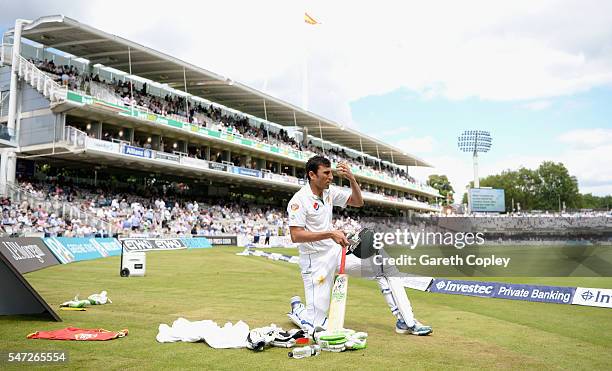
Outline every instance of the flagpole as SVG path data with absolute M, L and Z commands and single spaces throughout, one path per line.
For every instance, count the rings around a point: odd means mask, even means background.
M 302 62 L 302 108 L 306 111 L 308 111 L 309 92 L 308 89 L 308 51 L 306 46 L 305 48 L 305 55 Z

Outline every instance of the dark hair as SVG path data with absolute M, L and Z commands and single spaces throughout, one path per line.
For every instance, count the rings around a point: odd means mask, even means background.
M 315 155 L 308 160 L 305 166 L 306 173 L 306 177 L 309 181 L 310 179 L 309 174 L 310 170 L 316 174 L 320 166 L 331 167 L 331 163 L 330 160 L 323 156 L 319 155 Z

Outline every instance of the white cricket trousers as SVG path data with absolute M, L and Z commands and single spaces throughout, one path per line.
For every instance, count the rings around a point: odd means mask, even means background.
M 327 328 L 327 315 L 329 308 L 331 296 L 331 291 L 336 273 L 339 269 L 342 251 L 340 245 L 335 246 L 326 251 L 309 254 L 300 254 L 299 264 L 304 285 L 305 310 L 300 319 L 305 321 L 304 325 L 313 328 L 317 326 Z M 411 327 L 414 323 L 414 318 L 409 300 L 403 287 L 399 290 L 395 290 L 395 295 L 402 295 L 402 298 L 394 298 L 389 283 L 389 278 L 377 275 L 376 279 L 383 295 L 393 315 L 397 318 L 405 321 Z M 345 267 L 345 272 L 351 276 L 361 277 L 361 259 L 351 254 L 346 256 Z M 397 306 L 397 302 L 404 303 L 402 312 L 407 318 L 403 318 Z

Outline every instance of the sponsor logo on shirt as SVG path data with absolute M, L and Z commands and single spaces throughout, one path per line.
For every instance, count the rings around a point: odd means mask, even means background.
M 75 340 L 88 340 L 92 339 L 97 338 L 97 334 L 89 334 L 83 333 L 81 334 L 76 334 L 75 336 Z
M 295 203 L 291 205 L 291 210 L 293 211 L 297 211 L 299 209 L 299 205 Z
M 314 202 L 313 206 L 315 210 L 316 210 L 318 211 L 320 206 L 318 202 Z

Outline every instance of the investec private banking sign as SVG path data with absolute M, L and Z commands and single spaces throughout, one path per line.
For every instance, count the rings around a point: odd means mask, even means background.
M 567 287 L 532 285 L 520 284 L 509 284 L 501 282 L 485 282 L 473 281 L 453 280 L 435 279 L 430 288 L 431 292 L 472 296 L 495 298 L 553 303 L 562 304 L 573 304 L 572 300 L 576 291 L 575 287 Z

